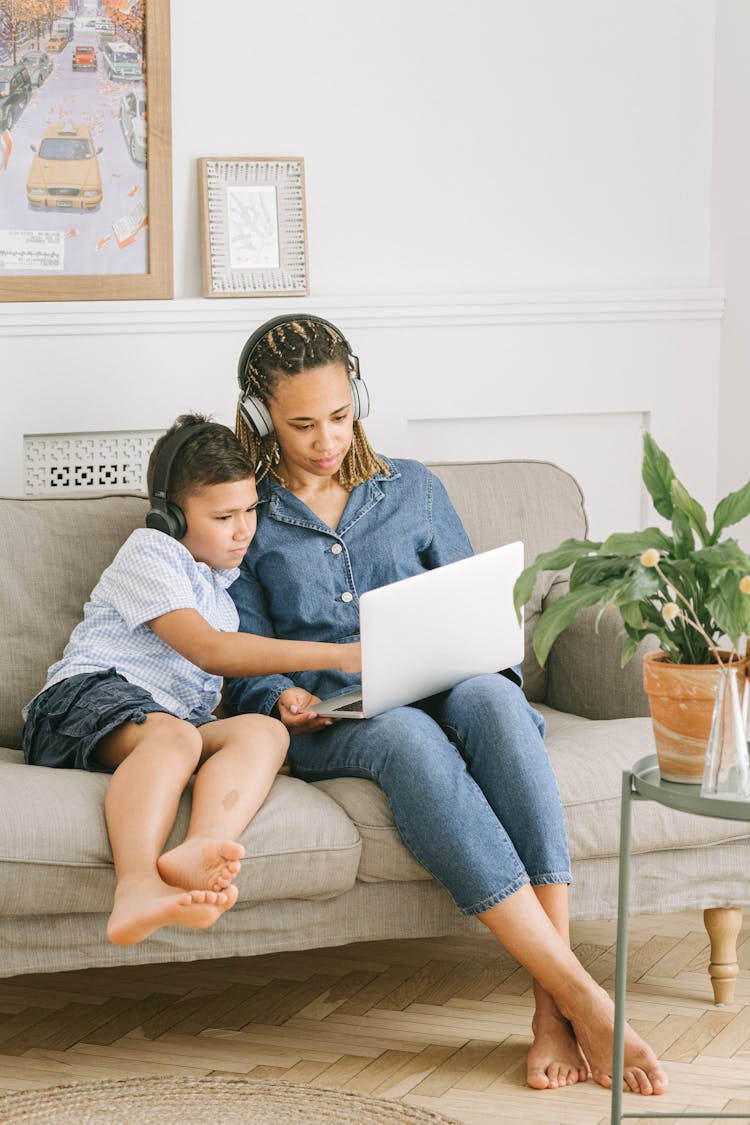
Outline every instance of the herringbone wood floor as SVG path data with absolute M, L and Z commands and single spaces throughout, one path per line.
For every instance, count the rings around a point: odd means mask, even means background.
M 523 1085 L 532 1001 L 529 977 L 482 932 L 475 937 L 376 943 L 253 958 L 19 977 L 0 981 L 0 1090 L 11 1091 L 107 1077 L 153 1074 L 265 1076 L 374 1094 L 438 1110 L 467 1123 L 598 1125 L 609 1121 L 609 1094 L 591 1082 L 561 1091 L 533 1092 Z M 740 974 L 733 1006 L 715 1008 L 706 971 L 708 948 L 700 913 L 632 919 L 628 1017 L 667 1063 L 673 1089 L 666 1097 L 646 1101 L 626 1096 L 625 1112 L 643 1110 L 746 1113 L 750 1123 L 750 929 L 740 934 Z M 595 978 L 613 990 L 614 923 L 575 923 L 573 945 Z

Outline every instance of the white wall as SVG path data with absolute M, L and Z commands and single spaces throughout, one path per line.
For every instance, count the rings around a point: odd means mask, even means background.
M 165 427 L 183 408 L 204 409 L 229 422 L 233 413 L 235 360 L 248 333 L 265 317 L 306 307 L 338 321 L 358 351 L 375 400 L 369 432 L 386 452 L 427 457 L 549 457 L 574 470 L 589 497 L 594 535 L 641 522 L 647 516 L 638 475 L 641 427 L 648 424 L 686 483 L 709 506 L 715 496 L 718 456 L 722 271 L 711 274 L 715 0 L 467 0 L 459 7 L 444 0 L 382 0 L 374 7 L 336 0 L 173 1 L 172 8 L 174 219 L 176 299 L 170 302 L 0 307 L 6 409 L 0 419 L 0 492 L 23 490 L 22 434 Z M 201 156 L 305 156 L 311 296 L 304 300 L 200 299 L 196 158 Z
M 716 282 L 726 287 L 727 299 L 721 334 L 721 363 L 718 479 L 720 495 L 738 489 L 750 476 L 750 151 L 747 142 L 747 108 L 750 103 L 750 68 L 748 64 L 748 48 L 750 44 L 750 7 L 745 0 L 719 0 L 717 12 L 717 57 L 714 168 L 712 270 Z M 750 522 L 749 518 L 740 526 L 738 535 L 746 550 L 750 551 Z

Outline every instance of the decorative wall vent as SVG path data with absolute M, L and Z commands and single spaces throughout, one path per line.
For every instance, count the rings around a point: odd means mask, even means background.
M 145 491 L 148 459 L 155 442 L 163 431 L 146 431 L 24 435 L 24 491 L 26 495 L 49 495 L 59 493 L 114 491 Z

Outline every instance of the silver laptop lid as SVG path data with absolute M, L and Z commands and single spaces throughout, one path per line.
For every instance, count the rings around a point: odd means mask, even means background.
M 362 594 L 360 601 L 360 628 L 362 644 L 363 711 L 366 717 L 430 696 L 473 676 L 498 671 L 522 662 L 524 650 L 523 626 L 518 623 L 512 597 L 514 583 L 523 569 L 523 544 L 518 541 Z

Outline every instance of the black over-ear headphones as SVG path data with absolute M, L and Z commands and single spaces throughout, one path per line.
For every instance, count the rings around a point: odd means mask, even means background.
M 313 322 L 331 329 L 348 351 L 353 372 L 350 376 L 349 383 L 354 421 L 368 417 L 370 406 L 370 398 L 368 389 L 359 372 L 359 359 L 352 352 L 351 346 L 338 328 L 323 318 L 307 314 L 301 314 L 296 317 L 285 315 L 274 318 L 261 325 L 250 337 L 244 346 L 238 364 L 238 379 L 242 393 L 239 402 L 240 413 L 254 435 L 259 439 L 273 433 L 274 427 L 268 408 L 257 396 L 244 393 L 247 369 L 251 362 L 253 352 L 265 335 L 278 326 L 291 323 L 297 320 Z
M 153 470 L 152 487 L 150 499 L 151 507 L 146 516 L 146 526 L 164 533 L 178 540 L 182 539 L 187 531 L 186 519 L 182 510 L 178 505 L 168 499 L 170 474 L 177 454 L 186 442 L 201 433 L 213 428 L 217 423 L 201 423 L 183 427 L 165 440 L 159 450 Z

